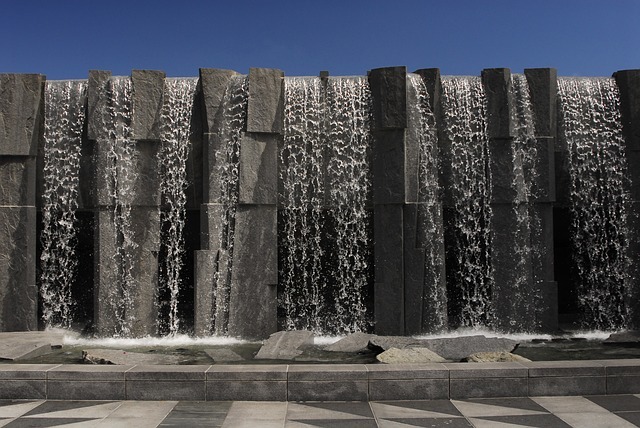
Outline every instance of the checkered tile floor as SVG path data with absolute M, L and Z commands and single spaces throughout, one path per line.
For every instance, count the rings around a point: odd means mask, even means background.
M 613 396 L 513 398 L 458 400 L 364 402 L 221 402 L 129 401 L 0 401 L 0 427 L 134 427 L 138 428 L 173 427 L 304 427 L 386 427 L 390 428 L 403 427 L 492 427 L 542 427 L 546 428 L 563 427 L 640 427 L 640 395 L 620 395 Z

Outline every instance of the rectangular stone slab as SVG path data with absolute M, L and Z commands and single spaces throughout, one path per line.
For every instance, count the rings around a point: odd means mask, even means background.
M 513 125 L 512 121 L 514 104 L 513 103 L 513 96 L 511 88 L 511 74 L 509 69 L 505 68 L 493 68 L 482 70 L 482 80 L 485 90 L 487 101 L 487 111 L 488 119 L 487 132 L 489 138 L 508 138 L 513 136 Z
M 107 130 L 104 125 L 104 115 L 106 111 L 107 101 L 106 85 L 111 75 L 111 71 L 90 70 L 88 78 L 87 99 L 88 97 L 88 110 L 86 119 L 87 123 L 87 135 L 89 140 L 97 140 L 107 138 Z
M 161 71 L 149 70 L 133 70 L 131 76 L 133 87 L 133 115 L 132 119 L 133 135 L 133 139 L 144 140 L 159 140 L 161 137 L 161 114 L 163 103 L 163 96 L 165 73 Z
M 534 115 L 536 135 L 555 137 L 557 130 L 557 101 L 557 70 L 553 68 L 533 68 L 523 70 L 528 83 L 533 110 Z
M 12 156 L 2 156 L 0 159 L 0 206 L 14 205 L 15 206 L 31 206 L 35 205 L 36 160 L 34 157 Z
M 369 72 L 369 82 L 371 91 L 373 106 L 373 125 L 375 130 L 382 130 L 398 128 L 402 129 L 406 128 L 407 124 L 406 103 L 407 105 L 406 91 L 406 67 L 402 66 L 398 67 L 389 67 L 374 69 Z
M 37 74 L 0 74 L 0 155 L 36 156 L 38 140 L 43 118 L 43 91 L 45 76 Z
M 246 133 L 240 143 L 239 176 L 239 204 L 260 204 L 275 205 L 277 201 L 277 150 L 279 135 Z
M 199 83 L 201 90 L 203 107 L 206 120 L 204 124 L 204 133 L 214 132 L 216 123 L 220 112 L 220 107 L 227 84 L 230 78 L 238 73 L 231 70 L 202 68 L 199 71 Z
M 281 70 L 262 68 L 250 68 L 249 75 L 249 91 L 247 121 L 247 132 L 270 133 L 282 133 L 283 125 L 284 93 L 284 74 Z
M 2 206 L 0 212 L 0 331 L 37 330 L 37 296 L 35 265 L 36 261 L 36 208 L 32 206 Z

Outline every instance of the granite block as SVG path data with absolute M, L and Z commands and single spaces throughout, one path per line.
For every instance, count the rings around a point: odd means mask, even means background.
M 36 156 L 38 147 L 38 141 L 43 124 L 43 92 L 45 76 L 38 74 L 0 74 L 0 155 L 29 156 Z
M 173 381 L 169 380 L 131 380 L 126 382 L 126 400 L 147 400 L 156 401 L 179 400 L 205 400 L 206 396 L 205 389 L 205 382 L 203 378 L 202 380 L 177 380 Z
M 53 380 L 47 381 L 47 399 L 52 400 L 126 400 L 124 380 L 117 381 L 95 380 L 90 381 L 76 380 L 71 381 Z
M 9 399 L 46 399 L 46 382 L 44 379 L 34 380 L 18 379 L 20 380 L 3 380 L 0 384 L 0 399 L 4 400 Z
M 287 376 L 288 366 L 284 365 L 270 364 L 268 365 L 212 365 L 206 372 L 206 377 L 207 381 L 218 380 L 241 381 L 283 381 L 287 380 Z
M 287 381 L 243 380 L 215 380 L 206 382 L 206 400 L 211 401 L 287 401 Z
M 439 107 L 440 99 L 442 91 L 441 77 L 439 68 L 428 68 L 424 69 L 419 69 L 414 72 L 421 76 L 425 84 L 427 91 L 429 94 L 429 99 L 431 111 L 436 112 Z
M 36 208 L 32 206 L 1 206 L 0 211 L 0 252 L 2 259 L 0 266 L 0 331 L 28 331 L 37 329 L 37 307 L 38 291 L 36 285 Z
M 111 71 L 90 70 L 88 78 L 87 98 L 88 108 L 86 120 L 87 124 L 87 137 L 91 140 L 99 140 L 108 138 L 108 132 L 105 126 L 105 118 L 107 103 L 107 84 L 111 76 Z
M 605 368 L 604 364 L 598 361 L 539 361 L 535 362 L 523 362 L 522 365 L 528 368 L 529 378 L 542 377 L 554 377 L 601 376 L 605 376 Z
M 217 269 L 217 258 L 218 252 L 209 250 L 195 250 L 195 266 L 194 309 L 194 333 L 198 336 L 207 336 L 213 333 L 215 315 L 214 304 L 214 276 Z
M 216 124 L 219 120 L 219 115 L 222 113 L 220 107 L 228 81 L 233 76 L 239 74 L 231 70 L 218 69 L 200 68 L 199 73 L 199 84 L 201 89 L 203 110 L 206 118 L 204 129 L 204 133 L 214 132 Z
M 525 377 L 504 377 L 470 378 L 454 379 L 452 375 L 450 382 L 450 399 L 488 398 L 493 397 L 526 397 L 528 394 L 528 379 Z
M 401 380 L 370 380 L 369 385 L 369 400 L 373 401 L 384 400 L 424 400 L 449 399 L 449 379 L 403 379 Z
M 326 365 L 321 364 L 317 365 L 290 365 L 288 371 L 288 378 L 289 382 L 296 381 L 361 381 L 366 381 L 368 378 L 366 366 L 362 365 L 338 364 L 334 364 Z
M 489 138 L 509 138 L 514 135 L 512 117 L 513 117 L 514 105 L 510 70 L 506 68 L 493 68 L 491 69 L 484 69 L 481 74 L 487 100 L 487 114 L 488 118 L 487 131 Z
M 262 68 L 250 68 L 248 88 L 249 92 L 247 120 L 247 131 L 259 133 L 282 133 L 283 128 L 284 98 L 284 74 L 281 70 Z
M 50 370 L 60 366 L 59 364 L 0 364 L 0 380 L 43 380 L 47 379 L 47 372 Z
M 391 365 L 385 364 L 374 364 L 366 365 L 369 380 L 407 380 L 430 379 L 449 379 L 449 369 L 442 364 L 437 363 L 431 364 L 395 364 Z
M 528 83 L 535 124 L 536 135 L 554 137 L 557 131 L 557 70 L 553 68 L 532 68 L 523 70 Z
M 625 136 L 628 150 L 640 150 L 640 68 L 633 70 L 622 70 L 614 73 L 614 77 L 620 92 L 620 109 L 623 128 L 623 132 Z
M 209 369 L 210 365 L 138 365 L 125 372 L 125 378 L 127 382 L 132 381 L 149 381 L 153 380 L 164 381 L 189 381 L 204 380 L 206 371 Z
M 404 129 L 399 130 L 393 130 L 377 131 L 373 133 L 373 181 L 372 185 L 373 199 L 373 204 L 395 204 L 404 203 L 406 198 L 405 191 L 405 142 Z
M 608 375 L 606 379 L 606 394 L 640 394 L 640 376 L 632 375 L 614 375 L 610 376 Z
M 466 363 L 447 363 L 443 365 L 450 370 L 450 379 L 474 379 L 497 378 L 528 378 L 528 369 L 523 364 L 514 362 L 512 363 L 476 363 L 472 364 Z
M 572 395 L 601 395 L 606 394 L 607 379 L 603 376 L 572 376 L 568 377 L 554 376 L 550 377 L 533 377 L 529 378 L 529 396 L 549 396 Z
M 46 372 L 47 380 L 52 381 L 68 382 L 75 381 L 125 381 L 125 373 L 134 366 L 128 365 L 97 365 L 77 364 L 69 365 L 65 364 L 52 368 Z
M 371 91 L 373 107 L 373 122 L 374 130 L 381 130 L 397 128 L 405 129 L 407 125 L 406 67 L 402 66 L 398 67 L 389 67 L 374 69 L 369 72 L 369 82 Z
M 133 89 L 133 107 L 132 124 L 133 138 L 137 140 L 160 140 L 161 136 L 161 114 L 163 103 L 164 80 L 166 75 L 164 72 L 151 70 L 133 70 L 131 74 Z
M 0 206 L 35 206 L 36 200 L 36 160 L 34 157 L 12 156 L 2 156 L 0 159 Z
M 277 201 L 277 181 L 278 177 L 277 164 L 277 149 L 279 136 L 247 133 L 240 143 L 239 174 L 239 188 L 238 203 L 243 204 L 258 204 L 275 205 Z
M 317 380 L 305 381 L 290 381 L 288 383 L 288 401 L 367 401 L 369 397 L 368 390 L 368 382 L 355 380 L 331 381 L 321 381 Z

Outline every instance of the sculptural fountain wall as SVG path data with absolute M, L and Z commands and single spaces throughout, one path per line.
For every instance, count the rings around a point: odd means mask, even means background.
M 614 330 L 639 325 L 637 176 L 640 140 L 640 70 L 620 71 L 611 78 L 558 78 L 554 69 L 529 69 L 514 75 L 507 69 L 486 69 L 477 77 L 441 76 L 437 68 L 408 73 L 403 66 L 370 70 L 367 77 L 289 77 L 274 69 L 251 69 L 248 76 L 221 69 L 201 69 L 199 78 L 168 78 L 160 71 L 134 70 L 130 77 L 114 77 L 108 72 L 92 70 L 84 81 L 47 81 L 43 75 L 0 74 L 0 331 L 29 330 L 50 326 L 82 328 L 107 336 L 138 336 L 184 332 L 261 338 L 279 329 L 309 329 L 329 334 L 368 330 L 383 334 L 423 334 L 464 326 L 483 326 L 503 331 L 551 331 L 568 321 L 587 328 Z

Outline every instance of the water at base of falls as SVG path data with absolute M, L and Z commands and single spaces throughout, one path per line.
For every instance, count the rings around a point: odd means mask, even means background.
M 164 312 L 163 303 L 167 306 L 168 318 L 165 325 L 160 318 L 158 328 L 159 333 L 177 334 L 180 330 L 179 295 L 182 285 L 182 272 L 185 254 L 183 233 L 185 225 L 186 207 L 187 200 L 186 191 L 188 186 L 187 177 L 187 161 L 190 149 L 190 131 L 192 111 L 197 79 L 165 79 L 164 98 L 164 106 L 162 114 L 162 143 L 158 158 L 158 165 L 161 181 L 160 186 L 162 201 L 161 217 L 162 225 L 161 253 L 164 255 L 160 273 L 159 293 L 168 292 L 168 301 L 160 302 L 159 313 Z
M 490 198 L 489 147 L 488 143 L 486 98 L 480 77 L 442 77 L 443 128 L 449 149 L 442 156 L 452 185 L 444 191 L 451 204 L 450 214 L 451 220 L 446 227 L 451 244 L 447 256 L 448 268 L 447 281 L 449 285 L 449 315 L 454 325 L 469 326 L 491 326 L 494 318 L 491 296 L 494 279 L 490 258 L 491 238 L 490 227 L 491 215 Z
M 281 290 L 280 305 L 286 329 L 309 329 L 317 332 L 340 333 L 363 331 L 369 328 L 365 294 L 372 280 L 371 215 L 367 208 L 371 190 L 369 165 L 370 143 L 371 98 L 367 79 L 363 77 L 343 78 L 330 78 L 325 81 L 318 78 L 285 78 L 285 129 L 284 144 L 280 154 L 282 190 L 281 194 L 280 267 Z
M 42 244 L 41 261 L 40 292 L 42 299 L 42 318 L 46 327 L 70 327 L 72 322 L 72 308 L 71 287 L 76 273 L 78 260 L 76 254 L 77 228 L 76 215 L 79 180 L 82 131 L 84 124 L 85 112 L 84 103 L 86 96 L 87 83 L 83 81 L 47 81 L 45 91 L 44 168 L 43 174 L 44 190 L 42 197 L 42 219 L 43 227 L 40 239 Z
M 619 93 L 614 80 L 610 78 L 558 78 L 558 87 L 561 115 L 561 141 L 567 146 L 570 183 L 570 197 L 571 231 L 574 269 L 577 283 L 578 304 L 582 313 L 582 324 L 586 327 L 608 330 L 624 328 L 628 320 L 629 276 L 630 263 L 627 251 L 630 238 L 628 223 L 628 213 L 630 200 L 624 137 L 622 133 L 619 106 Z

